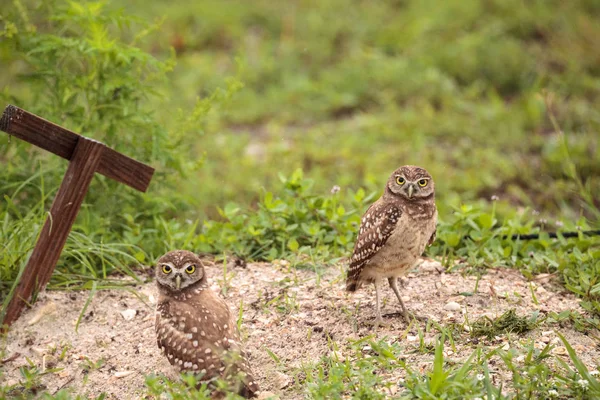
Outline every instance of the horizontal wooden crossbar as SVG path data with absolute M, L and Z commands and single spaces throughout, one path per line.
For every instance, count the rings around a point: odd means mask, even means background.
M 0 119 L 0 130 L 48 151 L 68 160 L 72 158 L 75 148 L 81 136 L 38 116 L 13 105 L 8 105 Z M 146 191 L 154 172 L 153 168 L 118 152 L 106 146 L 99 163 L 96 172 L 143 192 Z

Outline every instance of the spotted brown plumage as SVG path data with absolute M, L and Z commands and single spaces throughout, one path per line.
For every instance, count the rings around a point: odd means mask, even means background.
M 212 383 L 216 379 L 222 379 L 228 383 L 228 390 L 248 398 L 254 396 L 258 389 L 247 360 L 247 355 L 243 352 L 236 324 L 229 308 L 225 301 L 208 287 L 207 280 L 201 261 L 191 252 L 176 250 L 166 254 L 157 261 L 156 274 L 159 293 L 156 311 L 155 327 L 159 349 L 164 353 L 171 365 L 180 371 L 197 374 L 199 381 Z
M 392 234 L 401 215 L 401 211 L 399 207 L 394 204 L 378 203 L 374 203 L 369 208 L 361 220 L 361 224 L 350 263 L 346 287 L 347 291 L 356 291 L 363 283 L 360 278 L 361 272 L 363 268 L 380 249 L 384 246 L 388 239 Z
M 408 314 L 401 298 L 397 284 L 397 278 L 405 273 L 415 265 L 425 248 L 435 240 L 437 214 L 434 185 L 432 177 L 425 169 L 414 166 L 403 166 L 393 172 L 387 181 L 383 195 L 369 207 L 362 219 L 349 266 L 346 283 L 346 291 L 357 291 L 365 283 L 374 283 L 376 290 L 376 325 L 381 322 L 380 299 L 380 287 L 382 279 L 387 279 L 402 307 L 402 313 L 408 320 Z

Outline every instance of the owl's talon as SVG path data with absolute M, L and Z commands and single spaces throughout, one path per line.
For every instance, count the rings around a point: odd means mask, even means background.
M 406 312 L 402 312 L 401 314 L 408 325 L 411 321 L 411 317 L 414 317 L 414 315 L 410 313 Z
M 376 317 L 370 324 L 372 325 L 373 329 L 377 329 L 379 327 L 388 328 L 390 327 L 390 323 L 384 322 L 383 318 L 379 317 Z

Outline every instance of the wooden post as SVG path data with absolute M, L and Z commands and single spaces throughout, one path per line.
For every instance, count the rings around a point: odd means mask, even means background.
M 102 143 L 77 134 L 12 105 L 8 105 L 0 120 L 0 130 L 24 140 L 70 161 L 69 166 L 52 205 L 49 216 L 46 220 L 36 245 L 29 259 L 6 310 L 1 311 L 4 316 L 2 322 L 5 331 L 18 317 L 33 293 L 44 289 L 54 270 L 92 179 L 96 172 L 130 186 L 137 190 L 145 192 L 154 173 L 154 169 L 109 148 Z

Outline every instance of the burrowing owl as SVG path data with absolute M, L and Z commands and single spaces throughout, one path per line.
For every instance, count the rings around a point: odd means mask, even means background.
M 242 350 L 236 324 L 227 303 L 208 287 L 206 275 L 200 259 L 190 251 L 176 250 L 163 255 L 157 262 L 155 273 L 159 292 L 155 325 L 158 346 L 167 357 L 170 363 L 181 371 L 197 373 L 201 382 L 210 382 L 220 377 L 230 384 L 229 389 L 245 397 L 252 397 L 258 390 L 258 386 L 254 381 L 249 365 Z
M 414 166 L 403 166 L 393 172 L 387 182 L 383 195 L 369 207 L 362 219 L 358 236 L 350 263 L 345 290 L 353 292 L 360 288 L 364 282 L 373 282 L 376 289 L 376 314 L 375 325 L 381 324 L 380 297 L 380 288 L 382 279 L 387 278 L 389 283 L 400 303 L 403 315 L 408 322 L 408 315 L 397 286 L 397 278 L 413 267 L 427 245 L 435 241 L 437 214 L 435 199 L 434 183 L 431 176 L 425 169 Z

